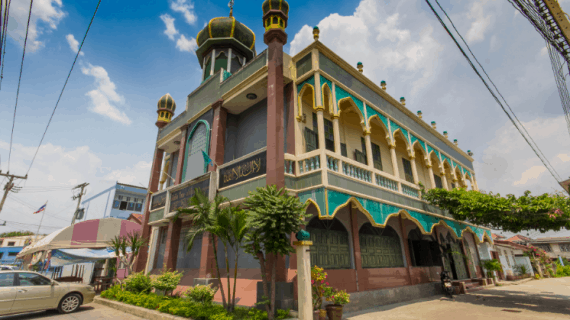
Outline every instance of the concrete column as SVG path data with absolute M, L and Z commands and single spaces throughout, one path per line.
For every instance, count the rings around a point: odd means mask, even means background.
M 434 175 L 432 167 L 432 165 L 430 164 L 427 165 L 428 171 L 428 173 L 430 180 L 432 190 L 434 188 L 436 188 L 435 182 Z
M 407 267 L 407 272 L 410 285 L 414 285 L 413 280 L 411 275 L 411 271 L 412 265 L 411 256 L 409 250 L 408 242 L 408 238 L 404 225 L 402 214 L 401 213 L 398 217 L 400 225 L 402 236 L 402 240 L 405 251 L 405 256 Z
M 340 135 L 339 120 L 339 116 L 335 114 L 335 115 L 332 116 L 333 128 L 334 137 L 335 143 L 335 152 L 339 157 L 341 154 L 341 146 Z
M 146 264 L 145 270 L 145 274 L 147 274 L 152 270 L 153 264 L 154 259 L 156 254 L 159 235 L 158 237 L 159 229 L 159 227 L 152 227 L 151 237 L 149 242 L 150 246 L 150 250 L 149 257 Z
M 185 159 L 186 153 L 185 155 L 187 143 L 188 124 L 185 124 L 180 127 L 181 133 L 181 137 L 178 154 L 178 161 L 176 165 L 177 167 L 176 175 L 174 184 L 177 185 L 181 183 L 183 178 L 182 176 L 183 172 L 184 161 Z
M 370 129 L 367 129 L 364 133 L 365 142 L 366 148 L 366 154 L 368 165 L 368 166 L 372 168 L 374 167 L 373 160 L 372 150 L 371 146 Z
M 222 107 L 223 102 L 224 101 L 220 99 L 212 105 L 213 113 L 213 120 L 211 134 L 211 138 L 210 157 L 216 165 L 220 165 L 224 163 L 225 142 L 226 130 L 227 110 Z M 208 166 L 208 171 L 216 171 L 216 166 L 214 165 Z
M 352 204 L 349 205 L 350 215 L 351 231 L 352 235 L 353 249 L 355 266 L 356 278 L 356 290 L 360 292 L 359 283 L 359 274 L 361 275 L 364 273 L 360 272 L 362 268 L 361 252 L 359 240 L 359 233 L 357 219 L 357 215 L 358 211 L 352 208 Z
M 273 29 L 266 32 L 264 36 L 264 41 L 268 47 L 268 74 L 267 97 L 267 170 L 266 181 L 267 185 L 275 185 L 280 188 L 285 186 L 284 165 L 284 150 L 283 107 L 284 100 L 283 95 L 284 91 L 283 78 L 283 47 L 287 41 L 287 34 L 282 30 Z
M 442 179 L 442 183 L 444 187 L 444 189 L 449 190 L 449 188 L 446 175 L 445 170 L 443 169 L 440 174 L 441 174 Z
M 309 249 L 312 244 L 312 241 L 296 241 L 293 243 L 296 247 L 297 265 L 297 281 L 298 299 L 297 297 L 298 305 L 298 318 L 302 320 L 308 320 L 313 319 L 312 302 L 311 275 L 310 253 Z
M 410 159 L 412 170 L 413 176 L 413 180 L 415 184 L 418 184 L 419 180 L 417 172 L 416 162 L 415 160 L 415 156 L 411 156 Z
M 163 270 L 175 270 L 176 268 L 177 257 L 179 246 L 181 228 L 182 224 L 182 220 L 179 218 L 174 223 L 172 219 L 169 222 L 166 241 L 164 256 Z
M 226 70 L 231 73 L 231 69 L 232 53 L 232 48 L 229 48 L 229 52 L 228 57 L 227 66 Z
M 325 149 L 325 145 L 324 126 L 324 110 L 323 106 L 318 106 L 316 110 L 317 110 L 317 117 L 318 129 L 317 127 L 318 137 L 319 149 Z
M 479 190 L 474 174 L 472 177 L 472 189 L 476 190 L 474 191 L 479 191 Z
M 390 149 L 391 158 L 393 169 L 394 175 L 398 184 L 398 189 L 400 193 L 402 192 L 402 188 L 401 186 L 399 169 L 396 152 L 395 151 L 395 144 L 391 144 L 389 147 Z
M 145 203 L 145 207 L 142 230 L 142 239 L 149 239 L 150 235 L 151 227 L 148 225 L 150 210 L 151 195 L 158 190 L 158 185 L 160 176 L 160 172 L 163 156 L 165 151 L 156 147 L 153 162 L 149 182 L 149 192 L 146 197 Z M 139 254 L 134 268 L 134 272 L 139 272 L 144 271 L 146 265 L 146 261 L 148 257 L 148 244 L 140 248 Z

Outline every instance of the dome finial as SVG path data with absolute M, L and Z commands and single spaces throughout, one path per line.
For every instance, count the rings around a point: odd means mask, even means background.
M 230 0 L 228 4 L 229 9 L 230 7 L 230 12 L 229 17 L 232 17 L 233 15 L 233 10 L 234 0 Z

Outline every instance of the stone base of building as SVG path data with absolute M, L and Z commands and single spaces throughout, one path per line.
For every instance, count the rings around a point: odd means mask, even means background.
M 275 305 L 275 309 L 292 309 L 297 310 L 297 304 L 294 298 L 294 286 L 293 282 L 276 282 Z M 263 288 L 263 282 L 260 280 L 257 284 L 257 302 L 264 301 L 263 297 L 264 293 Z M 256 305 L 256 309 L 265 310 L 265 305 Z M 268 291 L 269 297 L 271 294 L 271 284 L 269 281 L 268 286 Z
M 397 303 L 430 297 L 442 294 L 441 281 L 421 284 L 397 287 L 378 290 L 355 292 L 350 293 L 350 303 L 343 306 L 343 313 L 354 312 L 390 304 Z M 328 304 L 331 302 L 326 302 L 323 304 Z

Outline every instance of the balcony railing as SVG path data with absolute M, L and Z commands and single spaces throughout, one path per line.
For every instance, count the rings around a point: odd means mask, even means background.
M 419 190 L 416 189 L 404 184 L 402 184 L 402 193 L 412 197 L 419 198 Z
M 395 181 L 385 177 L 378 174 L 376 174 L 376 184 L 382 187 L 390 189 L 396 191 L 398 191 L 398 182 Z
M 328 155 L 326 155 L 327 161 L 327 167 L 330 171 L 331 170 L 338 172 L 339 168 L 339 160 Z
M 299 173 L 301 174 L 306 173 L 317 170 L 321 168 L 320 161 L 320 155 L 315 155 L 308 158 L 304 159 L 298 161 L 299 169 Z
M 343 162 L 342 165 L 343 170 L 343 174 L 363 181 L 370 182 L 372 181 L 372 172 L 368 170 L 361 168 L 346 162 Z

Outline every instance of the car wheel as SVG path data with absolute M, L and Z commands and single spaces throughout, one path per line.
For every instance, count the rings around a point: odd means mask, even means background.
M 63 297 L 59 304 L 58 309 L 59 313 L 70 313 L 75 311 L 78 309 L 82 302 L 82 298 L 79 294 L 75 293 L 71 293 Z

